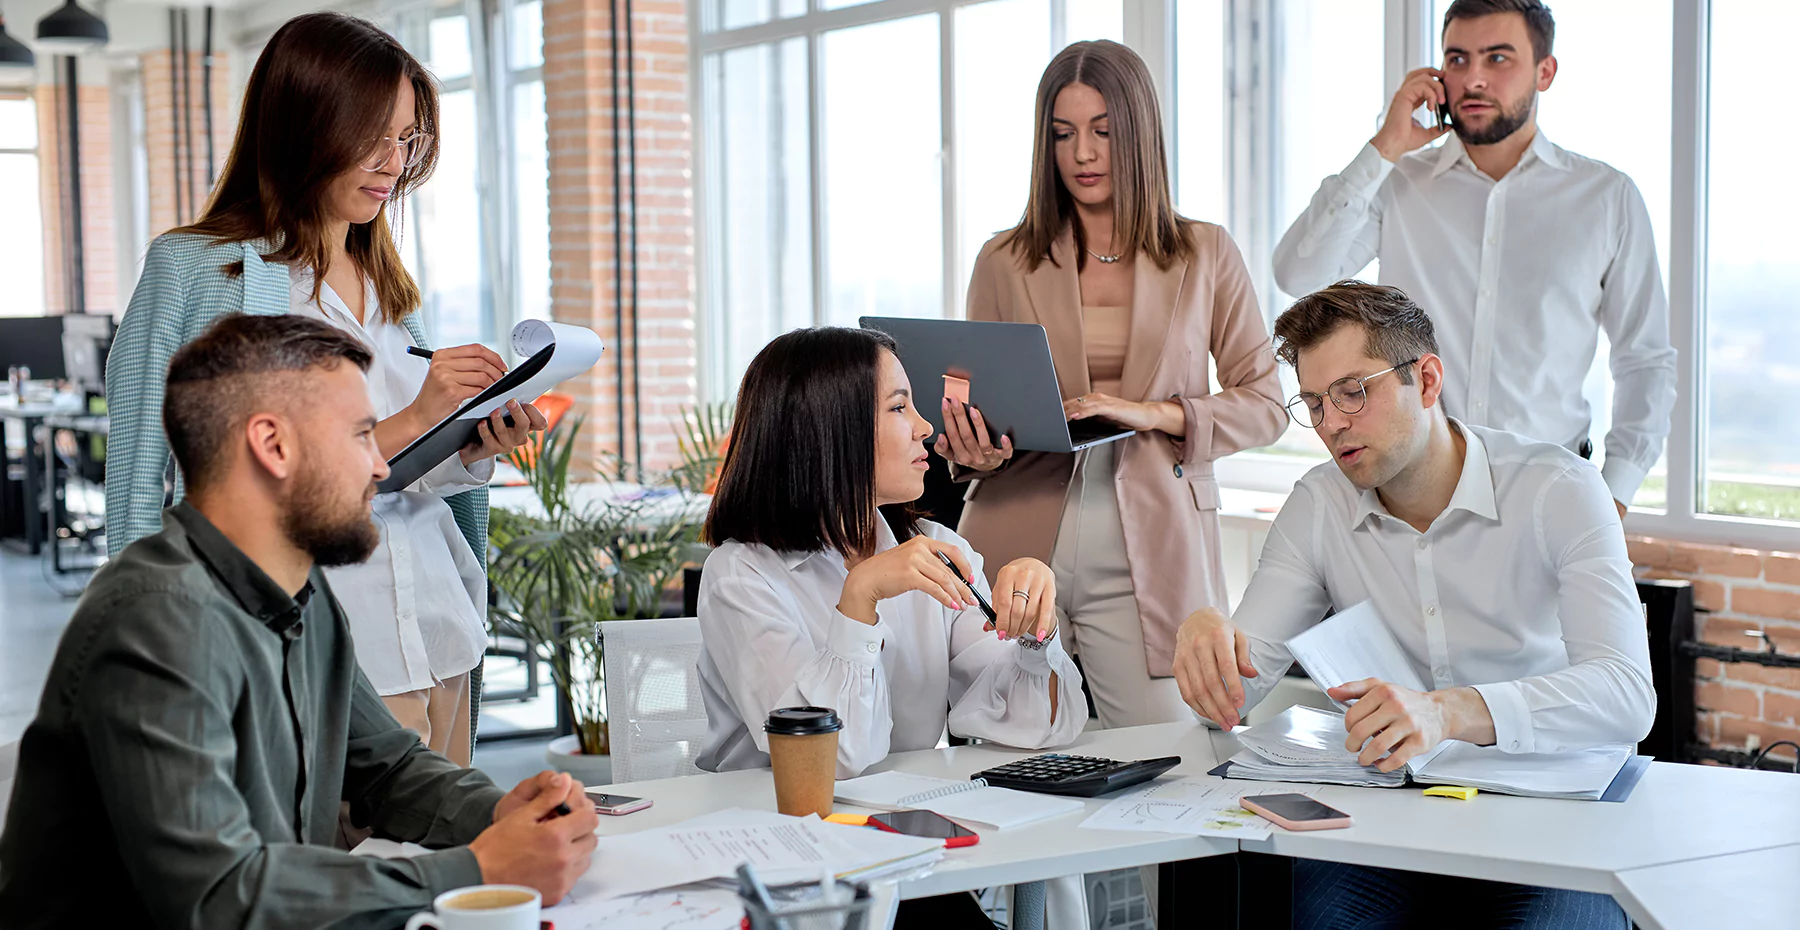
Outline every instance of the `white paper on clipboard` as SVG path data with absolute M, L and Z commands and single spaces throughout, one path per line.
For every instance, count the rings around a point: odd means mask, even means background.
M 597 333 L 584 327 L 533 319 L 519 322 L 512 331 L 512 342 L 515 353 L 523 361 L 532 360 L 545 349 L 553 349 L 552 354 L 542 367 L 521 384 L 509 387 L 491 398 L 482 398 L 483 404 L 461 411 L 461 419 L 484 419 L 514 399 L 526 405 L 562 382 L 586 372 L 598 362 L 605 346 Z

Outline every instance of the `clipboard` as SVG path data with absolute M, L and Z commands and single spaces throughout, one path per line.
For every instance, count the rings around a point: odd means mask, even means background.
M 376 485 L 380 494 L 408 488 L 448 458 L 479 440 L 478 424 L 513 398 L 528 404 L 557 383 L 584 372 L 597 362 L 603 348 L 597 335 L 581 327 L 526 320 L 513 329 L 514 349 L 529 357 L 389 459 L 390 475 Z M 561 359 L 556 356 L 558 348 L 564 349 Z M 509 414 L 504 421 L 510 426 L 513 422 Z

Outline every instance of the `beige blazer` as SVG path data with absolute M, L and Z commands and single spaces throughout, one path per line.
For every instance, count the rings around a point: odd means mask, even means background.
M 1242 257 L 1229 236 L 1217 225 L 1195 222 L 1186 227 L 1195 244 L 1195 258 L 1163 270 L 1143 256 L 1136 261 L 1130 330 L 1122 382 L 1125 400 L 1177 400 L 1185 410 L 1186 432 L 1182 440 L 1151 430 L 1118 442 L 1115 483 L 1150 675 L 1171 676 L 1176 630 L 1183 617 L 1205 605 L 1227 610 L 1218 516 L 1219 496 L 1213 461 L 1236 451 L 1268 445 L 1279 437 L 1286 422 L 1270 337 Z M 992 239 L 977 257 L 968 294 L 968 319 L 1036 323 L 1045 327 L 1061 391 L 1066 400 L 1090 391 L 1073 236 L 1066 231 L 1054 244 L 1051 258 L 1029 274 L 1013 251 Z M 972 481 L 959 530 L 992 568 L 1026 556 L 1049 563 L 1076 457 L 1068 453 L 1022 452 L 998 472 Z M 1207 353 L 1215 359 L 1221 391 L 1210 392 Z

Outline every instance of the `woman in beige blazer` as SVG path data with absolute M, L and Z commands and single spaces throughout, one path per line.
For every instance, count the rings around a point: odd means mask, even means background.
M 1221 227 L 1180 218 L 1171 203 L 1158 105 L 1147 69 L 1132 51 L 1114 42 L 1072 44 L 1051 62 L 1038 87 L 1031 194 L 1021 225 L 990 240 L 976 260 L 968 295 L 969 319 L 1038 323 L 1045 327 L 1069 418 L 1103 417 L 1138 430 L 1132 437 L 1075 454 L 1027 452 L 1014 457 L 1009 437 L 991 444 L 978 410 L 948 409 L 936 451 L 954 463 L 958 480 L 973 479 L 959 531 L 995 565 L 1028 555 L 1050 563 L 1056 574 L 1059 626 L 1079 653 L 1100 720 L 1108 728 L 1192 718 L 1171 675 L 1175 633 L 1181 619 L 1201 606 L 1226 607 L 1213 461 L 1232 452 L 1273 443 L 1286 425 L 1270 338 L 1242 258 Z M 1216 363 L 1219 391 L 1209 386 L 1208 353 Z

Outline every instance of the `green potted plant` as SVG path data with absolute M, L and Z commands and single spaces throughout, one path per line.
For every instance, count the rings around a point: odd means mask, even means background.
M 540 448 L 523 447 L 511 459 L 528 480 L 536 506 L 528 510 L 495 507 L 490 514 L 490 575 L 498 596 L 491 618 L 496 631 L 524 639 L 548 666 L 562 714 L 574 725 L 574 734 L 553 741 L 546 757 L 552 767 L 571 772 L 588 784 L 607 784 L 611 780 L 600 624 L 663 616 L 664 592 L 679 574 L 689 546 L 698 537 L 702 512 L 693 494 L 666 485 L 638 495 L 581 494 L 568 475 L 582 422 L 567 419 L 545 434 Z

